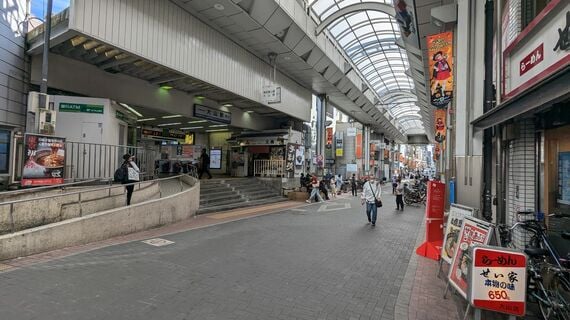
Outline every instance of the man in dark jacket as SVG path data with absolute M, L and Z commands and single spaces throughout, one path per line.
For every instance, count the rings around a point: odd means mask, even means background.
M 350 182 L 351 184 L 352 196 L 357 196 L 357 186 L 356 177 L 354 173 L 353 172 Z
M 204 148 L 200 157 L 201 164 L 201 168 L 199 176 L 199 180 L 200 178 L 201 180 L 203 173 L 207 173 L 209 177 L 208 179 L 210 179 L 213 177 L 212 176 L 209 170 L 210 160 L 210 158 L 206 152 L 206 149 Z

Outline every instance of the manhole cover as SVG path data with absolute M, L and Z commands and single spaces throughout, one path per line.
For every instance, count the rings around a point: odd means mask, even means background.
M 157 247 L 169 245 L 174 243 L 175 242 L 164 239 L 158 238 L 153 238 L 155 239 L 151 239 L 142 241 L 142 242 L 153 246 L 157 246 Z

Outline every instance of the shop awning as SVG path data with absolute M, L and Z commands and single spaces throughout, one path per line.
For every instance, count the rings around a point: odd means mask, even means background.
M 565 100 L 570 99 L 570 66 L 566 68 L 548 78 L 521 96 L 511 99 L 476 119 L 471 122 L 476 130 L 482 130 L 502 123 L 506 121 L 533 111 L 537 111 L 543 108 Z

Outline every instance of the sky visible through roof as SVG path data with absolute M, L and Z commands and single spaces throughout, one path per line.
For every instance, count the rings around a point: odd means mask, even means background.
M 413 131 L 425 132 L 425 130 L 415 94 L 413 80 L 405 73 L 409 68 L 409 63 L 406 51 L 396 44 L 396 40 L 401 36 L 399 26 L 395 18 L 383 12 L 370 10 L 350 13 L 336 20 L 327 27 L 329 33 L 364 77 L 380 98 L 382 102 L 380 108 L 386 109 L 397 121 L 406 132 Z M 350 5 L 366 2 L 384 3 L 393 6 L 393 0 L 305 0 L 310 7 L 311 16 L 318 24 L 334 13 Z
M 47 0 L 31 0 L 31 15 L 44 20 L 47 9 Z M 53 4 L 52 11 L 53 14 L 57 14 L 65 9 L 70 6 L 70 0 L 53 0 Z

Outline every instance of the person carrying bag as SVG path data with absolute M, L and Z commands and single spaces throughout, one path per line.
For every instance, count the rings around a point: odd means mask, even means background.
M 366 204 L 366 213 L 369 223 L 374 227 L 376 223 L 377 217 L 377 213 L 378 207 L 382 207 L 381 194 L 381 189 L 377 182 L 372 178 L 364 184 L 363 188 L 363 192 L 361 196 L 361 201 L 362 205 Z

